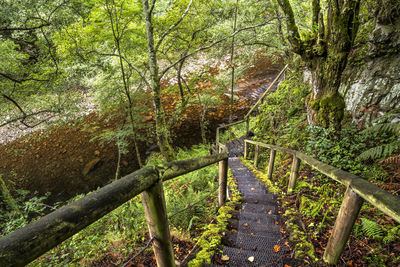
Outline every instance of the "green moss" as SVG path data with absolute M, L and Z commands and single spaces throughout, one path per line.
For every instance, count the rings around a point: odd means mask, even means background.
M 317 111 L 317 120 L 319 124 L 326 128 L 333 127 L 337 128 L 340 124 L 344 116 L 344 112 L 345 104 L 343 97 L 339 93 L 335 93 L 335 94 L 324 97 L 315 101 L 311 102 L 311 107 Z
M 231 213 L 235 210 L 235 206 L 240 203 L 241 199 L 240 193 L 238 190 L 237 185 L 235 181 L 232 176 L 232 174 L 229 170 L 228 175 L 228 185 L 231 191 L 232 195 L 232 200 L 224 206 L 219 209 L 219 213 L 216 218 L 216 222 L 207 226 L 207 229 L 198 240 L 196 245 L 202 248 L 197 254 L 195 259 L 194 259 L 188 263 L 188 266 L 193 267 L 202 266 L 206 263 L 210 263 L 211 259 L 215 252 L 217 248 L 221 243 L 222 232 L 227 231 L 228 221 L 232 217 Z
M 286 226 L 286 232 L 289 233 L 289 240 L 294 244 L 294 254 L 296 259 L 302 260 L 307 257 L 310 260 L 314 261 L 318 261 L 318 259 L 315 255 L 315 251 L 312 243 L 307 240 L 307 235 L 298 224 L 297 222 L 300 217 L 300 215 L 292 204 L 288 204 L 287 202 L 283 201 L 283 206 L 286 210 L 283 216 L 286 220 L 285 224 Z M 285 193 L 270 180 L 267 177 L 264 173 L 258 170 L 248 161 L 241 159 L 242 163 L 247 166 L 260 181 L 268 187 L 269 191 L 279 196 L 278 199 L 284 199 Z M 305 204 L 310 199 L 306 199 L 304 202 Z

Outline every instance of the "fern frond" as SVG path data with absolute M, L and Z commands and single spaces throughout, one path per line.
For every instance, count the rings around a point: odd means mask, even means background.
M 396 108 L 398 109 L 393 109 L 392 111 L 388 112 L 382 116 L 379 117 L 372 121 L 375 123 L 380 123 L 392 121 L 400 118 L 400 108 Z
M 399 155 L 391 157 L 389 157 L 379 162 L 379 163 L 384 164 L 388 164 L 399 165 L 400 167 L 400 153 Z
M 365 234 L 369 237 L 373 238 L 374 239 L 383 237 L 383 233 L 384 233 L 380 225 L 373 221 L 363 218 L 361 218 L 362 224 L 362 229 Z
M 371 148 L 361 153 L 357 158 L 360 160 L 376 159 L 386 157 L 384 158 L 391 156 L 392 153 L 396 150 L 400 148 L 400 141 L 394 141 L 394 142 L 387 144 L 382 145 Z
M 390 133 L 395 135 L 399 135 L 400 133 L 400 123 L 381 123 L 373 126 L 369 127 L 362 131 L 364 133 L 369 134 L 373 134 Z

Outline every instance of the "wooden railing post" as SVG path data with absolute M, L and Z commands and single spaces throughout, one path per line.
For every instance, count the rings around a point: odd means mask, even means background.
M 274 163 L 276 154 L 276 150 L 272 149 L 271 148 L 270 155 L 269 163 L 268 168 L 267 177 L 270 181 L 272 178 L 272 176 L 274 167 Z
M 256 144 L 255 149 L 254 162 L 254 166 L 257 168 L 259 161 L 259 146 L 257 145 Z
M 357 218 L 362 205 L 364 201 L 361 197 L 354 192 L 349 186 L 345 193 L 343 201 L 341 206 L 333 229 L 332 234 L 329 240 L 323 257 L 324 261 L 330 264 L 337 264 L 338 261 L 348 240 L 354 224 Z
M 216 151 L 219 151 L 219 134 L 220 136 L 219 132 L 220 128 L 218 127 L 216 131 Z
M 221 160 L 219 163 L 219 189 L 218 202 L 218 206 L 221 207 L 225 204 L 227 195 L 227 183 L 228 163 L 228 159 L 224 159 L 226 160 Z
M 164 194 L 163 190 L 163 186 L 161 180 L 155 185 L 141 194 L 145 212 L 147 224 L 149 229 L 150 235 L 153 239 L 154 236 L 153 247 L 155 256 L 157 264 L 157 266 L 168 267 L 174 267 L 175 263 L 170 234 L 167 213 Z
M 249 115 L 246 119 L 246 134 L 248 137 L 249 133 L 249 128 L 250 126 L 249 125 L 250 121 L 249 123 L 250 118 Z
M 292 164 L 290 177 L 288 185 L 288 193 L 291 193 L 295 187 L 298 176 L 298 172 L 300 164 L 300 159 L 294 155 L 293 156 L 293 160 Z
M 244 159 L 247 159 L 248 151 L 248 144 L 245 140 L 244 145 Z

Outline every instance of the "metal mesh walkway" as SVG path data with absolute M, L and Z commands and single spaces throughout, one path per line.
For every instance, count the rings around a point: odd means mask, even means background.
M 240 211 L 237 216 L 238 220 L 236 226 L 237 232 L 230 232 L 223 240 L 224 247 L 221 254 L 230 260 L 224 261 L 224 266 L 284 266 L 285 259 L 284 254 L 286 250 L 285 241 L 281 232 L 280 218 L 277 212 L 276 196 L 270 194 L 266 188 L 260 184 L 248 168 L 243 165 L 237 156 L 240 156 L 240 148 L 232 150 L 235 157 L 230 156 L 229 161 L 229 166 L 237 183 L 243 198 Z M 232 146 L 236 146 L 237 141 Z M 228 142 L 227 147 L 231 147 Z

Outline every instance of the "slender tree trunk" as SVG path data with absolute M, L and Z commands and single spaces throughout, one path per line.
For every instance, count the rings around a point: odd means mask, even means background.
M 175 154 L 170 144 L 169 139 L 169 130 L 166 123 L 165 118 L 165 114 L 162 106 L 161 99 L 161 88 L 160 79 L 158 71 L 158 67 L 157 56 L 155 49 L 154 38 L 153 26 L 152 21 L 152 11 L 150 10 L 148 0 L 142 0 L 144 16 L 146 27 L 149 60 L 150 76 L 150 83 L 152 92 L 156 123 L 156 135 L 158 144 L 162 154 L 163 154 L 167 161 L 173 160 Z
M 235 76 L 234 56 L 235 42 L 235 36 L 232 37 L 231 48 L 231 93 L 230 108 L 229 123 L 232 123 L 233 117 L 234 94 Z M 240 0 L 237 0 L 236 3 L 235 9 L 235 13 L 233 25 L 233 32 L 236 32 L 237 25 L 238 7 L 238 1 Z M 232 130 L 230 126 L 229 129 L 229 139 L 232 139 Z

